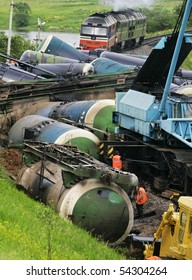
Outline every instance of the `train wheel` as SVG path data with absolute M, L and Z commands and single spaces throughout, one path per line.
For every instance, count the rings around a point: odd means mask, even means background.
M 138 44 L 141 45 L 144 40 L 144 37 L 140 37 L 139 42 Z
M 131 42 L 131 48 L 134 48 L 136 44 L 136 40 L 134 39 L 132 39 Z

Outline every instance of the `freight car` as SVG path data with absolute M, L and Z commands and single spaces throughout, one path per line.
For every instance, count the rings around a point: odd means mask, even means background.
M 127 9 L 129 10 L 115 12 L 115 11 L 108 12 L 104 13 L 96 13 L 91 15 L 82 23 L 80 33 L 80 48 L 84 50 L 92 50 L 99 49 L 116 51 L 120 51 L 121 49 L 134 47 L 136 44 L 140 44 L 143 42 L 146 31 L 146 16 L 139 12 L 131 9 Z
M 101 140 L 112 138 L 114 134 L 115 130 L 115 126 L 112 122 L 112 114 L 115 109 L 115 99 L 103 99 L 101 100 L 88 100 L 69 102 L 40 102 L 32 104 L 29 109 L 25 111 L 25 116 L 30 115 L 37 115 L 50 118 L 63 122 L 74 125 L 81 128 L 85 128 L 93 133 Z
M 68 145 L 76 147 L 82 151 L 87 153 L 95 158 L 98 158 L 97 150 L 97 146 L 99 142 L 99 138 L 90 132 L 76 127 L 74 126 L 59 122 L 52 119 L 41 116 L 35 115 L 30 115 L 22 118 L 15 122 L 9 131 L 8 139 L 10 144 L 14 145 L 21 144 L 24 139 L 34 139 L 41 142 L 53 143 L 61 145 Z

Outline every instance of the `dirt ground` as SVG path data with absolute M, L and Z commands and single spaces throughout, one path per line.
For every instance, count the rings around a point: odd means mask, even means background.
M 1 161 L 3 165 L 13 179 L 17 177 L 18 172 L 22 165 L 22 155 L 19 151 L 19 150 L 11 148 L 9 149 L 1 148 L 0 146 L 0 163 Z

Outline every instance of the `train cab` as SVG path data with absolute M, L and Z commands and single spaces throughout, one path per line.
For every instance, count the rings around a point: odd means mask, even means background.
M 96 13 L 87 18 L 83 23 L 81 27 L 80 38 L 80 47 L 85 50 L 103 49 L 106 50 L 111 48 L 115 41 L 115 34 L 117 21 L 110 15 L 105 13 L 101 15 Z
M 91 50 L 100 49 L 107 50 L 118 51 L 124 48 L 134 47 L 137 43 L 141 44 L 144 38 L 146 30 L 146 17 L 139 12 L 135 11 L 131 9 L 127 9 L 129 10 L 116 12 L 115 11 L 103 13 L 97 13 L 93 14 L 86 19 L 81 25 L 80 38 L 80 48 L 84 50 Z

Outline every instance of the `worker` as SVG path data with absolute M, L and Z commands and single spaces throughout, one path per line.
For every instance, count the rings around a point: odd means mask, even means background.
M 138 216 L 141 218 L 142 218 L 144 214 L 143 213 L 143 208 L 144 204 L 148 201 L 148 196 L 145 190 L 145 188 L 140 185 L 136 187 L 136 207 L 138 212 Z
M 112 166 L 114 169 L 121 170 L 122 168 L 122 163 L 121 156 L 120 156 L 118 151 L 116 151 L 113 156 L 112 161 Z
M 10 60 L 10 65 L 14 66 L 18 66 L 17 62 L 13 60 Z

